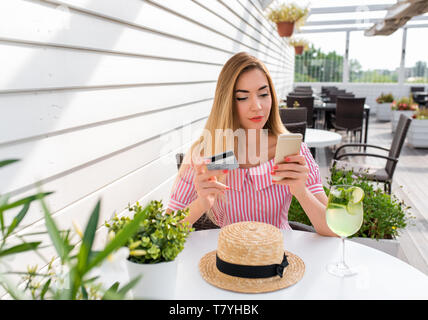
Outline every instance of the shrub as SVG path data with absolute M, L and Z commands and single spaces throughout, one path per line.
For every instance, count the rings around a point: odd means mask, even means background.
M 189 234 L 194 229 L 190 227 L 189 223 L 184 223 L 180 221 L 188 214 L 189 210 L 179 210 L 170 214 L 164 213 L 162 202 L 154 200 L 150 202 L 144 213 L 142 213 L 142 209 L 138 202 L 132 207 L 128 207 L 129 211 L 133 212 L 137 215 L 144 214 L 144 219 L 140 222 L 138 231 L 133 236 L 129 238 L 126 244 L 130 251 L 130 255 L 128 259 L 133 262 L 145 264 L 150 263 L 156 263 L 174 260 L 179 253 L 183 250 L 185 241 Z M 106 222 L 105 224 L 111 232 L 117 233 L 134 220 L 128 216 L 118 217 L 116 214 L 111 223 Z
M 381 95 L 380 96 L 376 98 L 376 102 L 380 104 L 385 103 L 392 103 L 394 101 L 394 97 L 393 97 L 392 93 L 386 94 L 381 93 Z
M 331 175 L 328 182 L 329 186 L 336 185 L 352 185 L 360 187 L 364 190 L 365 196 L 363 201 L 364 215 L 363 223 L 359 231 L 350 237 L 360 237 L 376 239 L 391 239 L 398 236 L 400 230 L 406 227 L 409 221 L 413 218 L 408 211 L 409 207 L 405 205 L 404 201 L 401 201 L 393 195 L 390 195 L 386 193 L 374 183 L 367 180 L 366 178 L 351 170 L 347 171 L 333 167 L 330 169 Z M 289 212 L 289 220 L 311 225 L 309 218 L 306 215 L 297 200 L 293 197 Z M 329 188 L 323 187 L 328 196 Z

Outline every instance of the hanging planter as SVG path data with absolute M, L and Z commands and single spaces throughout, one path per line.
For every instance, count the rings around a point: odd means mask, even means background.
M 303 52 L 304 47 L 302 46 L 297 46 L 293 47 L 295 48 L 295 54 L 297 55 L 301 55 Z
M 294 28 L 294 22 L 278 22 L 277 25 L 277 30 L 280 37 L 289 37 L 293 34 Z
M 294 46 L 296 55 L 300 55 L 305 51 L 307 50 L 309 46 L 308 42 L 304 39 L 292 38 L 289 42 L 290 45 Z
M 275 8 L 269 10 L 267 17 L 269 20 L 277 24 L 278 33 L 280 37 L 289 37 L 293 34 L 295 27 L 298 28 L 303 25 L 306 17 L 307 17 L 309 10 L 308 8 L 302 8 L 293 3 L 289 4 L 282 4 Z

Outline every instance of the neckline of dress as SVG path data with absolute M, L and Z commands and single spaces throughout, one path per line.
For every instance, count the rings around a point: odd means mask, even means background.
M 273 158 L 269 160 L 268 161 L 252 167 L 244 168 L 240 168 L 240 167 L 237 169 L 244 170 L 248 170 L 253 169 L 259 167 L 260 167 L 269 163 L 272 161 L 274 161 L 274 158 Z

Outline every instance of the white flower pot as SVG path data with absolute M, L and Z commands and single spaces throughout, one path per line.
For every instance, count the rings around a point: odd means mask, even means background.
M 378 240 L 369 238 L 357 237 L 353 237 L 355 238 L 350 238 L 350 240 L 376 249 L 382 251 L 395 257 L 399 257 L 398 256 L 400 245 L 399 241 L 396 239 L 380 239 Z
M 407 141 L 412 147 L 417 148 L 428 148 L 428 120 L 423 120 L 413 119 L 409 128 L 409 130 L 407 136 Z
M 378 102 L 377 107 L 376 117 L 378 121 L 390 121 L 391 119 L 391 103 L 385 103 L 379 104 Z
M 178 264 L 177 260 L 152 264 L 139 264 L 126 260 L 126 264 L 130 281 L 139 275 L 143 275 L 142 276 L 138 283 L 132 288 L 132 294 L 134 299 L 147 299 L 166 300 L 175 298 L 176 281 Z
M 403 114 L 411 118 L 414 113 L 414 111 L 403 111 L 393 110 L 391 113 L 391 132 L 394 133 L 399 119 L 401 114 Z

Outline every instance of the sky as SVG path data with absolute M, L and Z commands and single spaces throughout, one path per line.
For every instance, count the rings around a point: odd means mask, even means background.
M 358 60 L 364 70 L 371 69 L 386 69 L 393 70 L 400 66 L 403 31 L 399 29 L 389 36 L 376 36 L 370 37 L 364 36 L 364 31 L 351 31 L 350 38 L 349 58 Z M 308 5 L 311 8 L 327 7 L 350 6 L 352 5 L 359 6 L 361 12 L 326 14 L 320 14 L 309 16 L 308 21 L 355 19 L 360 22 L 363 22 L 365 18 L 384 18 L 387 11 L 367 11 L 366 5 L 381 4 L 395 4 L 397 0 L 313 0 L 285 1 L 274 0 L 273 5 L 277 2 L 284 3 L 293 2 L 302 6 Z M 428 40 L 428 28 L 407 28 L 406 47 L 406 67 L 413 67 L 416 61 L 424 61 L 428 63 Z M 346 32 L 328 32 L 326 33 L 304 33 L 296 36 L 309 40 L 315 47 L 320 48 L 326 53 L 333 50 L 344 55 L 345 49 Z M 345 25 L 335 25 L 331 26 L 315 26 L 306 28 L 331 28 L 345 27 Z M 351 25 L 367 28 L 373 25 L 373 23 L 365 24 Z M 420 23 L 428 24 L 428 20 L 417 22 Z

